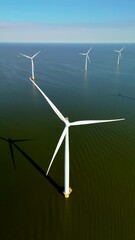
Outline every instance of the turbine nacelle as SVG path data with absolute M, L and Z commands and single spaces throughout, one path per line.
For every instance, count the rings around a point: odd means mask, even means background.
M 66 127 L 70 128 L 68 127 L 70 127 L 70 123 L 68 117 L 65 117 L 65 123 Z

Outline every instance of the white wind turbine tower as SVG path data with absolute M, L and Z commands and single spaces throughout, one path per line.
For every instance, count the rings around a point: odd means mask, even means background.
M 123 51 L 124 47 L 119 50 L 113 50 L 118 53 L 118 56 L 117 65 L 119 65 L 120 60 L 122 57 L 121 52 Z
M 91 63 L 89 56 L 90 50 L 91 52 L 92 47 L 85 53 L 78 53 L 81 55 L 86 56 L 85 59 L 85 71 L 87 71 L 88 61 Z
M 38 55 L 40 51 L 38 52 L 34 55 L 32 57 L 25 55 L 21 53 L 20 55 L 25 57 L 29 59 L 31 59 L 32 69 L 32 76 L 31 77 L 33 81 L 35 79 L 34 72 L 34 63 L 33 59 Z
M 57 108 L 45 94 L 34 81 L 30 78 L 29 78 L 31 81 L 43 96 L 47 101 L 56 114 L 60 119 L 60 120 L 64 122 L 65 126 L 65 127 L 62 133 L 58 142 L 55 150 L 49 165 L 46 175 L 48 175 L 49 172 L 55 157 L 65 137 L 65 153 L 64 170 L 64 194 L 65 198 L 68 198 L 70 193 L 71 193 L 72 189 L 71 189 L 69 184 L 70 182 L 69 165 L 69 127 L 72 126 L 82 125 L 91 124 L 101 123 L 117 121 L 125 120 L 126 119 L 121 119 L 103 120 L 85 120 L 81 121 L 69 122 L 68 118 L 65 118 Z

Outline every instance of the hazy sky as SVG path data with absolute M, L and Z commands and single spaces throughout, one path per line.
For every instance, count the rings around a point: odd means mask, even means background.
M 92 1 L 88 0 L 21 0 L 3 0 L 0 4 L 0 42 L 64 42 L 85 42 L 89 43 L 100 42 L 135 42 L 135 0 L 96 0 Z

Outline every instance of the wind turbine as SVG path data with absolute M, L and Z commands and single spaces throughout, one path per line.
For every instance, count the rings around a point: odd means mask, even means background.
M 53 110 L 60 119 L 60 120 L 64 122 L 65 126 L 65 127 L 62 133 L 58 142 L 55 150 L 53 155 L 46 173 L 47 176 L 49 172 L 55 157 L 65 137 L 65 154 L 64 171 L 64 194 L 65 198 L 68 198 L 72 190 L 69 186 L 70 179 L 69 168 L 69 127 L 73 126 L 82 125 L 92 124 L 103 123 L 118 121 L 124 120 L 126 119 L 121 119 L 103 120 L 85 120 L 81 121 L 69 122 L 68 118 L 65 118 L 62 114 L 57 108 L 45 94 L 34 81 L 30 78 L 29 78 L 30 80 L 35 86 L 43 96 L 49 104 Z
M 25 58 L 31 59 L 32 69 L 32 78 L 31 76 L 32 80 L 35 80 L 34 71 L 34 63 L 33 59 L 38 55 L 40 51 L 38 52 L 34 55 L 31 57 L 23 54 L 19 54 L 22 56 L 27 57 Z
M 92 47 L 85 53 L 78 53 L 81 55 L 86 56 L 85 59 L 85 71 L 87 71 L 88 60 L 91 64 L 91 62 L 89 56 L 90 50 L 91 52 Z
M 122 57 L 121 53 L 124 48 L 124 47 L 119 50 L 113 50 L 118 53 L 118 56 L 117 65 L 119 65 L 120 60 Z

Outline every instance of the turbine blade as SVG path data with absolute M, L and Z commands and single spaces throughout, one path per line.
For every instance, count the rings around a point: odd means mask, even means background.
M 84 53 L 78 53 L 81 55 L 86 56 L 88 54 Z
M 109 122 L 120 121 L 125 120 L 123 117 L 122 119 L 118 119 L 106 120 L 90 120 L 78 121 L 70 123 L 70 126 L 83 125 L 90 124 L 105 123 Z
M 4 141 L 8 142 L 8 140 L 2 137 L 0 137 L 0 139 L 4 140 Z
M 43 96 L 49 104 L 59 118 L 66 124 L 67 121 L 66 120 L 62 114 L 61 113 L 51 101 L 39 87 L 31 78 L 29 78 L 31 81 Z
M 91 64 L 91 61 L 88 55 L 87 56 L 88 60 Z
M 120 52 L 125 48 L 124 46 L 121 50 L 120 48 Z
M 92 48 L 92 47 L 88 50 L 87 55 L 88 55 Z
M 32 59 L 40 53 L 40 51 L 39 51 L 34 55 L 33 54 Z
M 23 54 L 21 53 L 19 54 L 27 58 L 31 59 L 31 57 Z
M 57 145 L 52 158 L 46 173 L 47 176 L 49 172 L 55 157 L 63 141 L 65 136 L 66 136 L 67 131 L 67 127 L 65 127 L 62 133 Z

